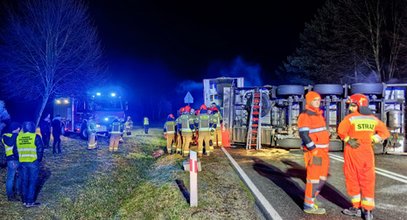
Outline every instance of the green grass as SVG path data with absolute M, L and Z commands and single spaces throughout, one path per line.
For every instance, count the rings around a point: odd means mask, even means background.
M 254 199 L 229 164 L 223 153 L 218 150 L 209 157 L 201 158 L 203 171 L 199 173 L 199 206 L 191 209 L 182 194 L 175 181 L 177 179 L 183 182 L 185 186 L 189 189 L 189 173 L 182 170 L 181 165 L 183 158 L 179 155 L 165 155 L 155 160 L 151 155 L 155 150 L 164 148 L 165 142 L 159 129 L 151 129 L 151 134 L 145 136 L 141 129 L 133 132 L 133 136 L 129 138 L 125 137 L 125 143 L 121 144 L 118 153 L 110 153 L 107 149 L 107 142 L 99 141 L 100 150 L 94 151 L 86 151 L 86 142 L 78 139 L 64 138 L 63 143 L 64 156 L 53 157 L 47 149 L 42 170 L 44 185 L 37 199 L 44 204 L 39 208 L 27 209 L 19 203 L 10 203 L 5 200 L 4 183 L 1 187 L 0 210 L 2 219 L 258 219 L 254 209 Z M 4 180 L 5 173 L 3 169 L 0 173 L 0 179 Z

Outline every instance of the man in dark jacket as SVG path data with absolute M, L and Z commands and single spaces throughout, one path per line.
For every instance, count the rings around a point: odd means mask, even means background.
M 2 139 L 3 144 L 5 148 L 5 151 L 7 163 L 7 170 L 6 191 L 7 197 L 9 201 L 17 201 L 19 200 L 15 197 L 15 193 L 20 194 L 21 179 L 18 174 L 19 164 L 18 154 L 13 153 L 13 149 L 16 148 L 16 139 L 19 132 L 21 128 L 20 124 L 16 122 L 12 122 L 10 125 L 9 130 L 12 133 L 4 133 Z
M 49 146 L 51 130 L 51 123 L 50 114 L 49 114 L 41 121 L 39 126 L 40 128 L 42 139 L 44 146 L 44 148 L 48 148 Z
M 60 139 L 62 128 L 62 124 L 60 115 L 56 115 L 56 116 L 52 121 L 52 134 L 54 139 L 53 144 L 53 154 L 57 154 L 56 153 L 60 154 L 61 152 L 61 139 Z
M 40 168 L 40 162 L 42 161 L 43 153 L 43 144 L 40 136 L 35 133 L 35 124 L 32 122 L 24 122 L 22 126 L 23 132 L 18 134 L 16 141 L 17 148 L 14 148 L 13 152 L 18 155 L 22 173 L 22 184 L 23 200 L 23 204 L 28 208 L 40 205 L 40 203 L 35 202 L 35 198 L 36 190 Z

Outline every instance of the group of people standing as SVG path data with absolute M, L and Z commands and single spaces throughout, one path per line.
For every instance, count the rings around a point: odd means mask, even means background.
M 198 145 L 197 153 L 200 158 L 204 153 L 208 156 L 213 151 L 215 144 L 219 148 L 222 144 L 222 136 L 221 131 L 222 117 L 215 103 L 212 103 L 210 107 L 208 107 L 204 104 L 200 106 L 199 110 L 195 110 L 188 105 L 181 108 L 178 112 L 178 116 L 175 120 L 174 114 L 169 114 L 166 122 L 164 125 L 164 135 L 167 141 L 167 153 L 176 153 L 181 154 L 184 156 L 188 156 L 191 143 Z
M 348 101 L 350 113 L 340 123 L 338 129 L 338 136 L 345 142 L 344 155 L 344 165 L 345 185 L 353 206 L 342 211 L 343 214 L 353 216 L 362 217 L 367 220 L 373 220 L 372 211 L 375 205 L 374 198 L 375 176 L 375 168 L 373 144 L 379 143 L 388 138 L 390 134 L 385 124 L 381 121 L 370 111 L 368 99 L 364 94 L 354 94 L 349 97 Z M 298 119 L 298 125 L 299 133 L 304 145 L 304 157 L 306 169 L 306 184 L 304 202 L 304 212 L 311 214 L 325 214 L 326 210 L 321 208 L 317 198 L 328 177 L 329 157 L 328 153 L 329 145 L 329 131 L 327 130 L 325 120 L 320 109 L 321 97 L 318 93 L 311 91 L 306 94 L 306 107 L 305 111 L 301 113 Z
M 36 134 L 36 127 L 34 123 L 27 121 L 22 124 L 22 125 L 16 122 L 11 123 L 2 137 L 2 142 L 5 148 L 7 164 L 6 195 L 9 201 L 19 201 L 18 195 L 21 195 L 23 205 L 28 208 L 40 205 L 40 203 L 35 202 L 36 199 L 37 185 L 41 162 L 43 157 L 43 150 L 44 148 L 43 141 L 40 135 Z

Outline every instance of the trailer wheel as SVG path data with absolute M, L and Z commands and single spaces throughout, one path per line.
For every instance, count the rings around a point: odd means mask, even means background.
M 334 151 L 332 152 L 338 151 L 342 151 L 343 149 L 343 142 L 341 140 L 335 139 L 331 139 L 329 145 L 329 151 Z
M 299 138 L 286 138 L 282 139 L 277 139 L 276 144 L 277 147 L 287 149 L 294 149 L 301 148 L 302 144 L 302 140 Z
M 80 133 L 80 137 L 85 140 L 89 139 L 88 138 L 88 135 L 87 128 L 86 124 L 83 124 L 81 127 Z
M 304 86 L 300 85 L 279 85 L 277 89 L 277 94 L 280 95 L 303 95 L 304 93 Z
M 354 94 L 359 93 L 366 94 L 370 94 L 381 95 L 383 92 L 383 84 L 379 83 L 356 83 L 351 85 L 351 93 Z
M 316 84 L 315 86 L 314 84 L 313 91 L 314 91 L 322 95 L 342 95 L 344 91 L 344 89 L 342 85 L 338 84 Z

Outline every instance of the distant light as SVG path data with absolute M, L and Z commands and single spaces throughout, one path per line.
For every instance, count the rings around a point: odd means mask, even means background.
M 109 118 L 107 117 L 104 118 L 105 121 L 109 121 Z
M 56 104 L 61 104 L 61 100 L 57 99 L 56 102 Z
M 69 104 L 69 100 L 68 99 L 64 99 L 64 104 Z
M 116 96 L 116 93 L 111 93 L 111 96 L 114 97 Z
M 101 96 L 101 94 L 102 93 L 98 92 L 97 91 L 96 96 Z

